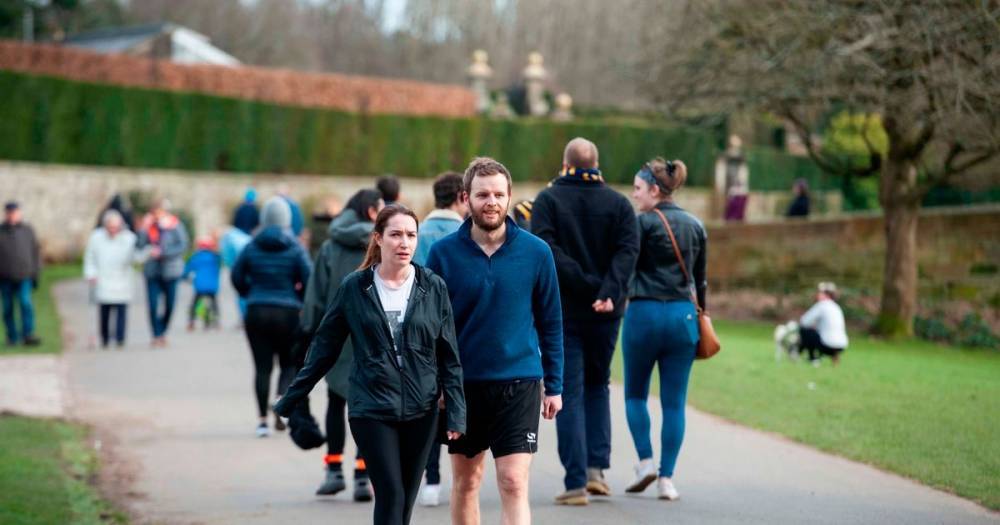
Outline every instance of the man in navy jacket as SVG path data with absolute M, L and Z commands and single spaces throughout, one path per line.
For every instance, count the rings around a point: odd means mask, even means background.
M 629 280 L 634 270 L 639 251 L 636 217 L 633 208 L 623 195 L 605 185 L 598 167 L 598 151 L 596 145 L 583 138 L 574 138 L 565 147 L 561 176 L 535 198 L 531 225 L 533 233 L 548 243 L 554 255 L 561 293 L 565 358 L 564 375 L 564 408 L 557 417 L 558 448 L 561 461 L 565 469 L 565 492 L 555 498 L 558 504 L 584 505 L 589 502 L 588 494 L 607 496 L 611 493 L 602 472 L 610 466 L 611 432 L 609 394 L 610 364 L 617 340 Z
M 495 457 L 504 523 L 530 523 L 528 486 L 531 455 L 537 451 L 539 413 L 551 420 L 561 408 L 563 353 L 562 322 L 558 280 L 551 250 L 543 241 L 518 227 L 507 215 L 511 190 L 511 173 L 493 158 L 475 158 L 464 173 L 464 198 L 470 203 L 471 217 L 455 232 L 434 244 L 426 266 L 445 279 L 453 307 L 467 403 L 467 433 L 449 445 L 453 468 L 451 510 L 453 523 L 479 523 L 479 489 L 484 471 L 485 450 L 489 448 Z

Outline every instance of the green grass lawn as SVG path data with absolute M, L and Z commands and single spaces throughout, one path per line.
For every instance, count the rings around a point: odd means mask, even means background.
M 97 459 L 92 449 L 86 446 L 87 431 L 79 426 L 52 420 L 3 415 L 0 419 L 0 523 L 8 525 L 31 524 L 87 524 L 126 523 L 126 517 L 100 498 L 90 482 L 95 473 Z
M 42 342 L 39 346 L 31 347 L 21 345 L 14 347 L 0 346 L 0 354 L 8 353 L 59 353 L 62 349 L 61 325 L 52 294 L 52 287 L 60 280 L 82 277 L 82 269 L 78 263 L 44 265 L 38 288 L 33 295 L 33 303 L 35 310 L 35 333 L 41 338 Z
M 994 510 L 1000 507 L 1000 352 L 959 349 L 917 341 L 889 342 L 854 335 L 839 367 L 833 368 L 827 359 L 819 369 L 803 363 L 775 362 L 771 324 L 716 322 L 724 351 L 711 360 L 694 364 L 688 401 L 697 408 L 736 422 L 783 435 L 816 448 L 880 467 L 981 502 Z M 616 353 L 614 375 L 621 379 L 620 351 Z

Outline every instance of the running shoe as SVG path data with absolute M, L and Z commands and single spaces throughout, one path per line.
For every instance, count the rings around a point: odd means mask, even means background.
M 562 505 L 581 506 L 590 504 L 586 488 L 579 488 L 577 489 L 568 490 L 556 496 L 555 501 L 556 505 Z
M 324 481 L 316 491 L 316 495 L 334 495 L 344 490 L 346 486 L 344 475 L 342 470 L 336 469 L 338 470 L 327 468 L 326 475 Z
M 354 487 L 353 500 L 357 502 L 366 502 L 371 501 L 373 496 L 370 481 L 367 477 L 361 478 L 356 477 L 354 480 Z
M 281 416 L 275 415 L 275 419 L 274 428 L 275 430 L 280 432 L 286 430 L 287 427 L 286 424 Z
M 604 477 L 602 469 L 592 468 L 587 469 L 588 478 L 586 486 L 587 492 L 592 495 L 607 496 L 611 496 L 611 490 Z
M 256 428 L 256 436 L 259 438 L 264 438 L 270 436 L 271 433 L 266 422 L 260 422 Z
M 670 478 L 664 477 L 660 477 L 658 481 L 658 498 L 660 499 L 673 501 L 679 499 L 679 493 L 675 488 Z
M 441 488 L 439 484 L 432 485 L 426 484 L 421 490 L 419 496 L 419 502 L 421 506 L 428 507 L 437 507 L 440 503 L 440 490 Z
M 635 466 L 635 479 L 625 489 L 627 493 L 641 493 L 651 484 L 657 479 L 657 470 L 651 458 L 641 460 L 639 464 Z

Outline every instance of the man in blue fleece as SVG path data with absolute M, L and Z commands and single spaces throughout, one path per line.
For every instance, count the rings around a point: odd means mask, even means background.
M 472 216 L 454 233 L 437 242 L 432 248 L 426 265 L 445 279 L 452 303 L 463 371 L 468 412 L 466 434 L 449 444 L 453 470 L 451 509 L 452 523 L 479 523 L 479 490 L 484 472 L 485 449 L 490 449 L 495 459 L 504 523 L 530 523 L 528 494 L 530 458 L 537 450 L 539 414 L 551 420 L 561 408 L 563 353 L 561 308 L 557 275 L 551 250 L 545 242 L 518 227 L 507 215 L 511 191 L 511 175 L 505 166 L 490 158 L 475 158 L 463 174 L 464 198 L 469 204 Z

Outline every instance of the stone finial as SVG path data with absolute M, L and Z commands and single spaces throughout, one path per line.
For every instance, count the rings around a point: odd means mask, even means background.
M 482 113 L 489 111 L 491 103 L 487 83 L 494 73 L 488 62 L 488 55 L 486 51 L 482 50 L 477 50 L 473 52 L 473 62 L 467 69 L 466 73 L 469 79 L 470 85 L 476 97 L 476 108 L 477 112 Z
M 544 97 L 544 87 L 543 83 L 548 74 L 544 67 L 544 60 L 542 55 L 537 52 L 531 52 L 528 57 L 528 64 L 523 71 L 529 114 L 533 116 L 540 116 L 545 115 L 549 112 L 549 107 Z
M 563 92 L 558 94 L 555 98 L 555 109 L 552 114 L 553 120 L 562 121 L 567 121 L 572 120 L 573 116 L 572 111 L 572 107 L 573 101 L 571 96 L 567 93 Z

